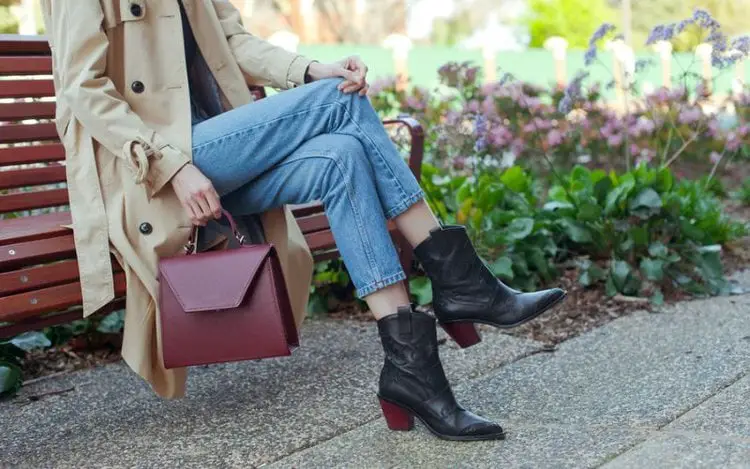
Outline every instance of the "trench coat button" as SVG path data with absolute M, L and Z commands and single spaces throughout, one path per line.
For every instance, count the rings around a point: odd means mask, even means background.
M 153 232 L 153 228 L 151 224 L 147 222 L 145 222 L 140 224 L 139 229 L 139 230 L 142 234 L 147 235 L 151 234 Z
M 143 14 L 142 8 L 139 4 L 133 3 L 132 3 L 130 7 L 130 11 L 133 16 L 135 17 L 139 17 Z
M 140 81 L 134 81 L 131 85 L 131 87 L 132 91 L 139 94 L 144 92 L 145 90 L 145 85 Z

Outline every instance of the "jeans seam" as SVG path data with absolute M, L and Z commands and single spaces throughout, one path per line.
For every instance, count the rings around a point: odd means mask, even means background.
M 383 163 L 387 167 L 391 177 L 401 192 L 402 198 L 407 194 L 401 182 L 397 177 L 393 169 L 376 145 L 363 130 L 358 123 L 353 117 L 344 103 L 338 101 L 334 104 L 338 104 L 343 108 L 344 112 L 349 120 L 362 136 L 362 138 L 366 140 Z
M 404 212 L 414 204 L 425 197 L 422 188 L 416 192 L 402 200 L 399 204 L 389 210 L 385 215 L 388 220 L 396 217 Z
M 403 270 L 401 270 L 394 274 L 388 275 L 376 281 L 357 289 L 356 294 L 358 298 L 361 298 L 383 288 L 397 283 L 400 281 L 406 280 L 407 276 Z
M 346 173 L 342 169 L 338 160 L 334 158 L 324 156 L 324 158 L 329 158 L 334 164 L 340 173 L 345 187 L 347 198 L 353 210 L 358 231 L 365 247 L 365 252 L 372 271 L 376 273 L 375 277 L 380 277 L 380 272 L 377 265 L 369 236 L 366 229 L 364 229 L 361 216 L 357 209 L 356 205 L 353 203 L 353 199 L 349 184 L 346 177 Z

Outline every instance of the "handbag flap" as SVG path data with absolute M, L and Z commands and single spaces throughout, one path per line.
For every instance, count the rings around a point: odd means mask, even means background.
M 175 296 L 185 312 L 194 312 L 235 308 L 241 304 L 261 267 L 275 248 L 269 244 L 249 245 L 237 249 L 209 252 L 164 259 L 159 262 L 159 278 L 164 281 Z

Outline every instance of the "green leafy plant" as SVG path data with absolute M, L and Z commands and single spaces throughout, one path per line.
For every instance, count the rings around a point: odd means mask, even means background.
M 721 245 L 748 234 L 748 227 L 724 214 L 721 202 L 701 182 L 685 181 L 676 182 L 669 168 L 654 169 L 642 163 L 634 170 L 620 175 L 578 166 L 550 190 L 545 209 L 555 211 L 559 229 L 566 239 L 561 240 L 570 256 L 583 256 L 608 263 L 608 270 L 595 269 L 590 261 L 582 266 L 579 281 L 586 286 L 604 279 L 608 294 L 640 295 L 647 293 L 658 303 L 663 297 L 662 289 L 666 286 L 675 287 L 697 294 L 717 294 L 728 291 L 720 259 Z
M 746 206 L 750 206 L 750 178 L 746 178 L 742 183 L 741 187 L 736 191 L 732 194 L 734 199 L 739 201 Z
M 26 352 L 39 348 L 44 348 L 49 347 L 51 343 L 44 333 L 38 332 L 28 332 L 17 336 L 7 341 L 0 341 L 0 396 L 14 395 L 20 389 L 22 382 L 22 376 L 21 361 L 25 356 Z

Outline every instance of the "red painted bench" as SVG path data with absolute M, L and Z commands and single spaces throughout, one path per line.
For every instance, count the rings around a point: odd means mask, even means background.
M 0 35 L 0 339 L 24 332 L 81 318 L 81 296 L 76 255 L 71 231 L 61 226 L 70 223 L 63 147 L 59 141 L 54 122 L 55 109 L 50 52 L 45 38 L 34 36 Z M 339 257 L 323 207 L 318 202 L 292 208 L 316 261 L 320 261 Z M 397 140 L 408 142 L 409 167 L 419 179 L 424 143 L 422 127 L 412 118 L 401 118 L 384 122 L 390 126 L 397 126 L 395 132 L 406 132 Z M 113 257 L 112 262 L 118 299 L 101 311 L 105 312 L 124 307 L 125 276 Z M 391 222 L 389 229 L 396 242 L 405 268 L 411 271 L 412 250 Z M 264 89 L 258 88 L 252 91 L 259 97 L 265 97 Z

